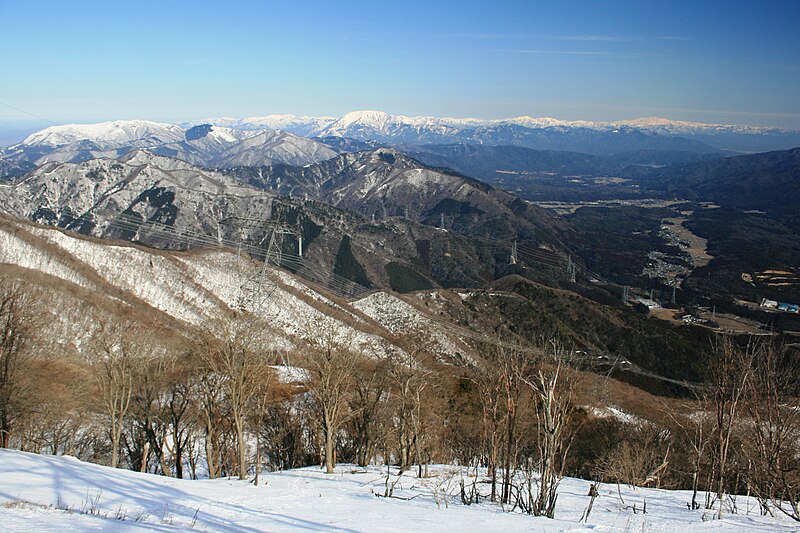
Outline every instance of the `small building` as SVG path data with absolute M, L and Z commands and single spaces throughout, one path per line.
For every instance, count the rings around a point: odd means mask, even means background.
M 647 306 L 648 309 L 656 309 L 662 307 L 655 301 L 650 299 L 638 297 L 636 299 L 637 302 Z
M 761 307 L 774 309 L 778 307 L 778 302 L 776 301 L 763 298 L 761 302 Z

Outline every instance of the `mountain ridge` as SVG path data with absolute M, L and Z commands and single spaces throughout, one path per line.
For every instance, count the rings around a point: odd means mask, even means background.
M 315 138 L 348 139 L 359 142 L 399 145 L 459 144 L 508 145 L 541 150 L 557 150 L 599 155 L 610 155 L 628 151 L 656 150 L 713 153 L 726 150 L 749 152 L 785 149 L 800 145 L 800 132 L 776 128 L 700 123 L 653 117 L 605 122 L 580 120 L 570 121 L 549 117 L 520 116 L 502 119 L 490 119 L 392 115 L 382 111 L 365 110 L 350 112 L 341 117 L 293 115 L 288 114 L 214 119 L 184 122 L 179 125 L 139 120 L 53 126 L 30 135 L 22 142 L 2 150 L 0 167 L 12 167 L 23 162 L 38 164 L 51 160 L 74 161 L 98 157 L 111 157 L 134 148 L 160 149 L 163 155 L 182 157 L 196 165 L 223 166 L 221 152 L 250 137 L 268 131 L 280 131 L 315 143 Z M 256 164 L 280 163 L 301 164 L 317 162 L 319 157 L 301 163 L 298 157 L 283 159 L 266 154 Z M 322 147 L 300 151 L 330 155 Z M 328 149 L 338 150 L 329 143 Z
M 146 121 L 131 120 L 89 124 L 52 126 L 28 136 L 24 141 L 0 151 L 0 170 L 7 166 L 6 175 L 19 174 L 35 166 L 51 162 L 77 162 L 100 158 L 116 158 L 136 149 L 146 149 L 156 154 L 183 160 L 195 165 L 207 167 L 220 167 L 245 164 L 256 164 L 260 165 L 280 163 L 300 165 L 316 162 L 336 156 L 339 152 L 324 143 L 287 132 L 262 128 L 258 130 L 242 130 L 203 124 L 184 129 L 180 126 Z

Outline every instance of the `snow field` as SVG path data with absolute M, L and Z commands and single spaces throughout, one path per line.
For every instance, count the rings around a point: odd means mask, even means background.
M 341 464 L 331 476 L 314 467 L 263 474 L 258 488 L 249 482 L 230 479 L 204 480 L 182 480 L 88 464 L 69 457 L 45 456 L 0 449 L 0 526 L 6 532 L 123 531 L 226 531 L 248 533 L 263 531 L 397 532 L 408 531 L 453 532 L 467 531 L 606 532 L 674 533 L 679 532 L 794 532 L 798 526 L 786 517 L 760 517 L 753 501 L 738 497 L 739 514 L 724 513 L 720 521 L 711 510 L 688 511 L 689 492 L 621 487 L 603 485 L 586 523 L 579 522 L 588 502 L 589 481 L 567 478 L 561 482 L 555 520 L 526 515 L 483 500 L 480 504 L 464 505 L 458 496 L 462 477 L 468 486 L 473 478 L 456 466 L 432 466 L 430 478 L 419 479 L 410 471 L 398 479 L 396 468 L 391 470 L 390 483 L 395 483 L 394 498 L 383 498 L 386 476 L 385 466 L 362 468 Z M 646 502 L 647 514 L 641 511 Z

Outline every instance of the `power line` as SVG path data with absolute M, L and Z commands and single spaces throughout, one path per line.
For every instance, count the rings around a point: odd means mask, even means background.
M 33 113 L 24 110 L 6 103 L 0 102 L 0 106 L 1 105 L 8 108 L 39 119 L 57 126 L 59 124 L 49 119 Z
M 138 233 L 144 238 L 149 235 L 153 238 L 162 239 L 185 248 L 194 247 L 225 249 L 237 249 L 245 252 L 251 256 L 260 257 L 266 255 L 263 246 L 249 244 L 243 241 L 237 241 L 222 237 L 214 237 L 188 229 L 176 230 L 174 226 L 155 221 L 143 220 L 131 214 L 121 213 L 114 213 L 109 210 L 99 209 L 83 215 L 77 220 L 93 218 L 94 214 L 104 214 L 110 217 L 109 226 L 136 234 Z M 315 266 L 311 266 L 301 256 L 281 251 L 279 265 L 294 271 L 299 275 L 324 287 L 340 297 L 351 298 L 371 292 L 371 289 L 331 272 L 326 272 Z

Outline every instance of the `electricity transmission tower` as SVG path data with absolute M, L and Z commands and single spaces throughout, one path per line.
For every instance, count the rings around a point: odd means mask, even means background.
M 568 255 L 567 260 L 566 270 L 570 277 L 571 282 L 576 282 L 576 266 L 573 262 L 571 258 L 571 255 Z
M 295 236 L 302 247 L 302 242 L 297 232 L 284 223 L 279 215 L 272 219 L 262 219 L 243 217 L 230 217 L 221 222 L 235 225 L 242 233 L 240 238 L 237 259 L 239 266 L 247 263 L 250 267 L 249 271 L 239 287 L 236 300 L 237 307 L 242 310 L 263 308 L 277 287 L 277 282 L 270 276 L 272 267 L 281 267 L 284 240 L 287 235 Z M 247 244 L 248 238 L 248 233 L 256 235 L 263 230 L 261 238 L 255 246 Z M 255 259 L 255 265 L 250 259 Z

